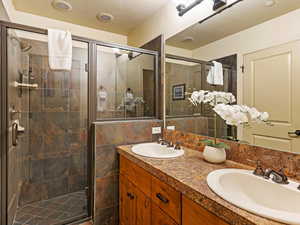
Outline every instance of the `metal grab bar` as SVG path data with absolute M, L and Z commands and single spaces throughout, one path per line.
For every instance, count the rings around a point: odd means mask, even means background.
M 15 86 L 13 87 L 23 88 L 27 88 L 34 89 L 38 88 L 38 84 L 30 84 L 20 83 L 15 81 L 13 85 Z

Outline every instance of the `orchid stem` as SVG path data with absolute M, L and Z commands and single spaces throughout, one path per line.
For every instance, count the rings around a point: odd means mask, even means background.
M 217 115 L 215 111 L 214 113 L 214 145 L 218 144 L 217 143 Z M 217 102 L 216 96 L 214 96 L 214 106 L 216 106 Z
M 214 113 L 214 143 L 216 146 L 217 142 L 217 115 L 218 114 Z

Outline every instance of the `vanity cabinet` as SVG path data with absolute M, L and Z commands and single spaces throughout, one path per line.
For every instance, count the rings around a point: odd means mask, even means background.
M 182 225 L 230 225 L 218 217 L 208 211 L 193 201 L 192 201 L 184 196 L 182 198 L 183 203 L 181 204 L 183 205 L 182 212 Z
M 190 200 L 170 186 L 149 173 L 145 170 L 129 160 L 122 156 L 120 158 L 120 182 L 119 189 L 120 193 L 119 197 L 120 213 L 120 225 L 228 225 L 226 222 L 206 210 L 196 203 Z

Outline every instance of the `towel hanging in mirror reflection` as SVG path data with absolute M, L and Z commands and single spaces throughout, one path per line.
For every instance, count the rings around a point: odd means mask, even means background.
M 213 60 L 213 65 L 210 69 L 208 73 L 207 80 L 208 83 L 212 85 L 222 85 L 224 84 L 223 77 L 223 68 L 222 63 L 221 63 L 214 61 Z

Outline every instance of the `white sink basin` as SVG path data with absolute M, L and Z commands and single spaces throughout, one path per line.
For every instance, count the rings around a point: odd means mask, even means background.
M 164 145 L 162 145 L 155 143 L 145 143 L 143 144 L 139 144 L 135 145 L 132 147 L 132 151 L 136 154 L 147 157 L 156 158 L 173 158 L 181 156 L 185 153 L 184 152 L 183 150 L 174 150 L 174 148 L 169 148 Z
M 272 181 L 253 175 L 252 171 L 235 169 L 222 169 L 211 172 L 207 177 L 207 182 L 210 188 L 218 195 L 229 202 L 241 208 L 258 215 L 280 222 L 296 225 L 300 225 L 300 191 L 297 190 L 298 184 L 294 182 L 290 181 L 290 184 L 284 185 L 277 184 Z

